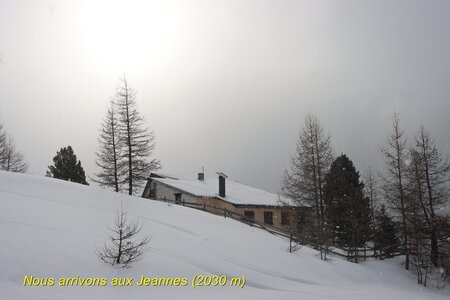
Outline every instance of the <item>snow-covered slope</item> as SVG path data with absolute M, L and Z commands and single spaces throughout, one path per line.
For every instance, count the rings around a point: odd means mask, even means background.
M 399 260 L 354 264 L 335 258 L 328 261 L 321 261 L 314 250 L 304 247 L 294 253 L 289 253 L 287 241 L 233 220 L 205 213 L 192 209 L 114 193 L 91 187 L 40 177 L 0 172 L 0 299 L 236 299 L 448 299 L 447 291 L 422 288 L 414 283 L 414 277 L 402 269 Z M 23 276 L 52 277 L 56 280 L 61 277 L 133 277 L 136 285 L 142 275 L 149 277 L 185 277 L 190 280 L 198 274 L 208 275 L 245 276 L 247 282 L 244 288 L 230 286 L 222 287 L 154 287 L 150 286 L 114 287 L 109 285 L 102 287 L 23 286 Z M 103 245 L 109 233 L 107 226 L 111 226 L 121 201 L 131 217 L 139 218 L 143 223 L 145 233 L 152 236 L 150 252 L 130 269 L 120 269 L 104 263 L 97 258 L 94 250 Z

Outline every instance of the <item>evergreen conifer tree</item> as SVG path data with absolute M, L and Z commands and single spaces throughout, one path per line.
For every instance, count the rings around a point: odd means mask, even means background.
M 375 226 L 373 238 L 374 242 L 374 247 L 379 254 L 379 258 L 387 257 L 391 257 L 398 249 L 400 245 L 400 242 L 397 236 L 396 230 L 391 216 L 387 213 L 385 205 L 383 204 L 380 210 L 376 212 L 375 219 Z
M 78 160 L 70 144 L 68 147 L 61 148 L 57 153 L 53 160 L 54 165 L 48 167 L 49 169 L 46 174 L 46 176 L 63 180 L 75 182 L 82 184 L 87 185 L 86 179 L 85 172 L 81 164 L 80 160 Z
M 370 206 L 369 199 L 365 197 L 363 191 L 364 185 L 360 179 L 359 171 L 357 172 L 351 160 L 345 154 L 341 154 L 331 165 L 330 171 L 325 177 L 324 196 L 327 207 L 327 217 L 333 234 L 338 245 L 353 248 L 362 247 L 370 239 Z

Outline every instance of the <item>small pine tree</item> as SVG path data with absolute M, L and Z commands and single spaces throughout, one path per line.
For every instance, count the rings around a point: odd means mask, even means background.
M 136 241 L 136 237 L 142 229 L 142 224 L 137 221 L 129 221 L 127 217 L 127 213 L 121 205 L 121 210 L 117 212 L 115 222 L 115 227 L 111 229 L 112 233 L 110 236 L 110 244 L 105 243 L 103 249 L 97 251 L 97 256 L 105 262 L 113 265 L 116 264 L 121 264 L 123 268 L 129 267 L 132 262 L 139 261 L 148 250 L 149 250 L 148 245 L 150 241 L 150 236 L 145 236 L 141 241 Z
M 75 182 L 86 185 L 88 185 L 86 179 L 85 172 L 79 159 L 77 162 L 77 158 L 70 144 L 68 147 L 61 148 L 53 159 L 54 165 L 48 167 L 49 169 L 46 174 L 46 176 L 63 180 Z
M 385 205 L 383 204 L 380 210 L 376 212 L 375 219 L 375 226 L 373 239 L 374 241 L 374 246 L 375 250 L 379 252 L 379 256 L 382 260 L 383 257 L 390 257 L 397 252 L 400 245 L 400 242 L 391 216 L 387 213 Z

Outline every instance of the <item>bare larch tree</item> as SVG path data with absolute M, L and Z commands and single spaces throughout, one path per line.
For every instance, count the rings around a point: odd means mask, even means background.
M 365 185 L 364 186 L 364 190 L 366 197 L 368 197 L 370 205 L 371 217 L 371 223 L 370 227 L 372 233 L 375 233 L 376 228 L 376 217 L 378 209 L 379 204 L 378 193 L 378 179 L 376 174 L 373 168 L 370 164 L 363 177 Z M 378 252 L 374 248 L 374 256 L 376 257 Z M 387 213 L 384 214 L 387 216 Z
M 111 101 L 106 113 L 106 115 L 101 126 L 100 133 L 98 140 L 99 144 L 99 148 L 96 154 L 97 157 L 96 164 L 100 169 L 99 173 L 95 174 L 96 179 L 92 179 L 102 186 L 113 188 L 117 193 L 121 190 L 125 180 L 124 179 L 126 172 L 123 156 L 123 144 L 119 139 L 117 114 L 112 101 Z
M 7 142 L 8 136 L 2 124 L 0 122 L 0 160 L 3 160 L 3 158 L 5 155 L 7 148 Z
M 368 198 L 369 198 L 370 204 L 371 215 L 372 225 L 375 223 L 375 211 L 377 210 L 378 204 L 378 183 L 377 176 L 373 169 L 373 168 L 370 164 L 363 177 L 365 185 L 364 188 L 365 193 Z
M 384 182 L 383 187 L 384 195 L 394 209 L 400 213 L 402 226 L 403 249 L 405 256 L 405 268 L 409 270 L 408 230 L 407 225 L 405 187 L 405 176 L 406 162 L 408 158 L 408 151 L 403 131 L 400 127 L 398 114 L 394 112 L 392 120 L 392 131 L 388 139 L 388 145 L 384 148 L 382 150 L 386 160 L 386 173 L 384 176 Z
M 121 264 L 124 268 L 129 267 L 131 263 L 141 260 L 143 256 L 149 249 L 148 245 L 151 239 L 148 235 L 140 240 L 136 241 L 137 236 L 143 228 L 142 224 L 135 220 L 131 221 L 128 220 L 127 213 L 121 204 L 121 210 L 116 213 L 115 224 L 114 228 L 110 228 L 111 232 L 109 243 L 106 243 L 102 249 L 97 249 L 97 256 L 104 261 L 113 265 L 116 264 Z
M 118 129 L 120 139 L 124 146 L 123 152 L 121 153 L 120 158 L 126 161 L 127 174 L 125 175 L 125 179 L 128 185 L 128 191 L 129 195 L 136 193 L 138 188 L 142 187 L 144 182 L 148 177 L 151 171 L 156 170 L 160 168 L 160 162 L 156 159 L 150 159 L 155 146 L 155 138 L 153 132 L 144 126 L 144 120 L 137 110 L 136 95 L 136 91 L 129 86 L 125 76 L 121 80 L 117 88 L 116 94 L 114 98 L 114 104 L 116 105 L 119 118 Z
M 415 140 L 415 146 L 411 151 L 413 170 L 413 179 L 416 184 L 416 189 L 412 199 L 418 202 L 421 211 L 422 221 L 419 228 L 425 232 L 429 240 L 430 248 L 430 256 L 431 262 L 435 267 L 439 267 L 439 239 L 442 238 L 439 228 L 441 216 L 437 213 L 449 202 L 449 197 L 450 165 L 448 159 L 443 156 L 432 139 L 427 131 L 422 126 Z
M 333 158 L 329 135 L 326 135 L 317 117 L 309 113 L 305 119 L 304 127 L 299 136 L 295 152 L 291 157 L 290 169 L 286 170 L 282 182 L 282 190 L 285 196 L 292 199 L 300 205 L 306 202 L 314 209 L 316 218 L 315 223 L 317 234 L 316 243 L 321 251 L 321 257 L 323 257 L 322 246 L 322 238 L 327 235 L 323 231 L 325 227 L 325 210 L 323 193 L 324 179 L 325 175 L 329 170 Z
M 24 155 L 19 151 L 17 149 L 13 140 L 11 136 L 7 134 L 7 133 L 3 126 L 0 123 L 0 169 L 11 172 L 24 173 L 27 171 L 28 167 L 27 163 L 25 162 Z
M 3 154 L 2 160 L 1 165 L 2 163 L 2 169 L 7 171 L 19 173 L 25 173 L 28 169 L 28 165 L 25 161 L 24 155 L 17 150 L 13 140 L 11 136 L 8 136 L 5 150 Z

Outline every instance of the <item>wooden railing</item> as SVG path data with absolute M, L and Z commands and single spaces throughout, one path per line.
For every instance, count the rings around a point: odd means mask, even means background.
M 177 205 L 184 206 L 196 209 L 201 210 L 219 215 L 223 215 L 226 219 L 228 217 L 246 224 L 255 227 L 265 230 L 272 234 L 278 235 L 287 238 L 293 238 L 288 234 L 284 233 L 273 228 L 270 228 L 263 224 L 250 219 L 244 215 L 228 210 L 225 208 L 215 206 L 204 203 L 189 202 L 184 200 L 180 201 L 170 200 L 161 198 L 150 198 L 153 200 L 159 201 L 176 204 Z
M 266 231 L 274 235 L 280 236 L 289 239 L 290 251 L 293 249 L 292 244 L 308 244 L 307 242 L 298 240 L 294 235 L 279 231 L 273 228 L 268 227 L 264 224 L 262 224 L 248 218 L 244 215 L 228 210 L 225 208 L 215 206 L 204 203 L 189 202 L 184 200 L 178 201 L 160 198 L 149 198 L 152 200 L 160 201 L 188 207 L 204 211 L 218 215 L 222 215 L 226 218 L 228 217 L 246 224 L 250 226 L 256 227 Z M 374 249 L 374 248 L 367 246 L 358 248 L 341 247 L 335 245 L 327 247 L 327 252 L 354 262 L 372 257 L 378 257 Z M 391 255 L 394 256 L 402 255 L 403 253 L 398 252 Z M 315 245 L 309 244 L 313 247 Z

